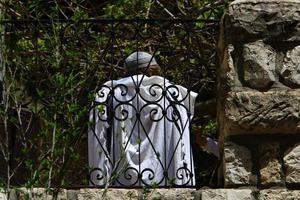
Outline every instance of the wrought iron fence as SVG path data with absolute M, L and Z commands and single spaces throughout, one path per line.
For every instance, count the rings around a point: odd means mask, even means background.
M 161 185 L 165 186 L 172 185 L 195 185 L 193 160 L 191 151 L 190 138 L 190 122 L 192 115 L 196 94 L 181 86 L 170 83 L 167 79 L 159 76 L 151 77 L 144 75 L 136 75 L 115 81 L 108 82 L 101 88 L 97 95 L 91 115 L 91 120 L 95 121 L 95 126 L 91 128 L 91 132 L 89 136 L 89 156 L 91 168 L 90 181 L 92 185 L 100 185 L 109 184 L 125 186 L 146 185 Z
M 194 106 L 196 95 L 213 82 L 208 60 L 212 58 L 201 38 L 205 33 L 203 23 L 215 22 L 208 20 L 158 20 L 85 20 L 77 21 L 47 20 L 33 21 L 29 20 L 9 21 L 1 21 L 5 29 L 4 36 L 6 67 L 18 74 L 26 73 L 25 81 L 22 77 L 14 76 L 21 88 L 26 88 L 26 94 L 17 94 L 27 99 L 21 104 L 26 108 L 20 111 L 25 120 L 18 128 L 24 131 L 14 131 L 9 147 L 12 152 L 20 151 L 29 142 L 33 150 L 40 150 L 54 146 L 51 142 L 43 142 L 44 147 L 33 144 L 46 125 L 36 122 L 44 120 L 40 113 L 30 106 L 39 101 L 35 106 L 43 107 L 39 112 L 54 112 L 53 122 L 60 124 L 62 133 L 73 135 L 69 129 L 71 125 L 81 130 L 72 136 L 62 136 L 54 143 L 67 152 L 73 141 L 81 143 L 77 148 L 80 159 L 74 160 L 64 152 L 57 155 L 51 154 L 52 158 L 42 157 L 46 160 L 50 159 L 52 165 L 56 166 L 59 175 L 63 174 L 71 180 L 69 185 L 110 186 L 124 187 L 131 186 L 162 186 L 191 187 L 196 185 L 194 161 L 191 145 L 191 121 L 194 114 Z M 125 72 L 125 58 L 134 51 L 145 51 L 151 53 L 161 67 L 161 75 L 153 76 L 139 74 L 128 76 Z M 70 107 L 69 102 L 78 102 L 80 108 L 88 107 L 85 113 L 86 121 L 74 121 L 74 125 L 65 118 L 64 108 L 53 111 L 54 107 L 64 103 Z M 39 87 L 58 92 L 57 87 L 70 87 L 76 96 L 65 94 L 64 98 L 50 98 L 51 94 L 43 94 Z M 28 167 L 28 163 L 17 164 L 24 152 L 9 154 L 10 169 L 14 165 Z M 75 74 L 70 81 L 74 83 L 81 81 L 85 83 L 82 88 L 75 89 L 63 78 L 70 74 Z M 15 182 L 24 182 L 29 176 L 29 172 L 19 176 Z M 33 169 L 41 156 L 35 155 L 35 159 L 28 169 Z M 41 184 L 46 177 L 41 176 L 37 178 Z M 33 129 L 28 129 L 38 123 L 40 127 Z M 44 169 L 42 163 L 34 168 Z M 49 139 L 49 135 L 43 135 L 43 140 Z M 46 81 L 55 80 L 54 85 Z M 87 112 L 91 122 L 87 122 Z M 53 183 L 62 181 L 54 179 Z M 89 124 L 89 129 L 83 124 Z M 36 121 L 32 121 L 34 115 Z

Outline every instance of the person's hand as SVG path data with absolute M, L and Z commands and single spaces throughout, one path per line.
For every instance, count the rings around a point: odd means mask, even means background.
M 206 135 L 205 137 L 202 133 L 201 135 L 201 128 L 197 127 L 194 129 L 195 141 L 195 143 L 201 147 L 202 148 L 206 146 L 207 144 L 207 140 Z
M 196 137 L 196 144 L 200 146 L 202 148 L 206 146 L 207 144 L 207 140 L 206 136 L 204 136 L 201 134 L 197 134 Z

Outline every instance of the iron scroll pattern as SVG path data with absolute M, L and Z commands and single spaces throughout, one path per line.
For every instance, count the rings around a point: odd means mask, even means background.
M 91 102 L 90 97 L 98 87 L 98 99 L 94 101 L 90 110 L 94 119 L 98 118 L 107 130 L 106 138 L 96 137 L 95 141 L 109 166 L 114 166 L 108 175 L 101 166 L 87 169 L 86 141 L 87 125 L 86 114 L 83 120 L 78 122 L 77 128 L 81 131 L 76 135 L 68 135 L 81 146 L 74 149 L 79 156 L 79 160 L 65 159 L 58 155 L 57 162 L 66 162 L 60 170 L 66 172 L 66 178 L 71 186 L 86 187 L 88 174 L 89 184 L 93 186 L 104 186 L 108 184 L 120 186 L 139 186 L 156 184 L 160 186 L 185 186 L 190 187 L 195 184 L 195 176 L 193 168 L 183 164 L 174 172 L 170 172 L 173 160 L 177 158 L 175 149 L 180 149 L 180 143 L 189 133 L 191 116 L 190 106 L 183 103 L 190 100 L 190 90 L 197 91 L 202 96 L 202 89 L 207 86 L 212 87 L 214 83 L 208 78 L 209 74 L 205 73 L 211 67 L 209 63 L 214 59 L 213 55 L 208 57 L 205 48 L 206 41 L 202 41 L 202 34 L 209 32 L 202 27 L 202 23 L 215 23 L 214 21 L 208 20 L 152 19 L 143 19 L 123 20 L 92 19 L 79 21 L 65 20 L 32 20 L 0 21 L 5 28 L 2 36 L 6 39 L 6 58 L 11 62 L 8 66 L 26 73 L 31 81 L 29 89 L 43 87 L 48 87 L 47 79 L 49 73 L 59 81 L 50 84 L 60 84 L 59 78 L 61 73 L 65 76 L 76 74 L 78 80 L 88 77 L 84 87 L 75 91 L 80 105 L 85 113 Z M 135 180 L 128 184 L 124 184 L 118 174 L 117 166 L 124 164 L 117 157 L 114 146 L 118 146 L 113 136 L 117 134 L 114 121 L 125 123 L 133 115 L 136 122 L 135 128 L 140 130 L 140 137 L 144 136 L 146 141 L 150 141 L 148 149 L 156 153 L 159 170 L 144 167 L 127 168 L 122 170 L 123 180 Z M 165 83 L 169 79 L 188 88 L 186 95 L 179 96 L 180 87 L 173 84 L 169 85 L 154 83 L 148 87 L 148 97 L 154 97 L 149 99 L 141 93 L 140 86 L 144 76 L 131 89 L 122 83 L 110 87 L 104 84 L 99 89 L 99 84 L 106 80 L 116 80 L 123 75 L 124 58 L 132 52 L 137 50 L 150 52 L 157 60 L 161 67 Z M 174 143 L 173 151 L 168 152 L 166 137 L 162 138 L 162 148 L 160 152 L 146 133 L 149 132 L 140 119 L 147 113 L 152 122 L 157 124 L 161 122 L 166 125 L 162 132 L 163 137 L 168 129 L 168 124 L 172 124 L 177 131 L 175 135 L 180 138 Z M 123 146 L 129 146 L 134 134 L 129 131 L 128 140 Z M 74 84 L 68 86 L 69 80 L 64 87 L 52 87 L 64 89 L 74 88 Z M 144 104 L 136 105 L 131 103 L 138 98 Z M 133 94 L 132 99 L 121 99 L 118 97 L 126 97 L 128 93 Z M 58 63 L 52 64 L 55 55 L 59 55 Z M 95 124 L 91 123 L 90 129 L 96 134 Z M 22 144 L 13 140 L 17 137 L 12 135 L 12 144 Z M 11 160 L 17 160 L 16 154 L 11 154 Z M 65 120 L 61 120 L 62 127 L 66 127 Z M 30 90 L 30 94 L 36 95 L 39 93 Z M 47 100 L 41 102 L 46 105 L 51 102 Z M 182 120 L 183 114 L 187 116 L 188 120 Z M 157 171 L 159 171 L 161 179 L 157 178 Z M 104 181 L 109 174 L 110 181 Z M 120 91 L 120 95 L 116 97 L 116 91 Z M 82 166 L 75 170 L 73 166 Z M 175 180 L 187 180 L 179 183 Z M 94 184 L 90 177 L 95 177 Z M 166 154 L 171 161 L 165 159 Z M 189 146 L 185 151 L 191 151 Z M 193 73 L 198 70 L 202 73 Z M 33 82 L 36 87 L 31 87 Z M 209 31 L 215 31 L 213 27 Z M 52 40 L 53 36 L 57 40 Z M 29 69 L 35 73 L 30 73 Z M 192 156 L 190 160 L 192 164 Z
M 92 156 L 99 156 L 96 162 L 92 164 L 89 175 L 89 181 L 92 186 L 138 186 L 195 186 L 193 159 L 189 142 L 190 123 L 192 116 L 190 109 L 191 95 L 190 91 L 181 86 L 170 83 L 167 79 L 160 77 L 151 78 L 144 75 L 134 75 L 136 76 L 124 78 L 133 81 L 131 85 L 122 84 L 121 81 L 110 81 L 101 86 L 94 101 L 90 111 L 90 119 L 93 122 L 89 132 L 89 136 L 94 144 L 89 151 L 92 151 Z M 152 82 L 145 87 L 143 81 L 155 80 L 157 78 L 161 79 L 160 83 Z

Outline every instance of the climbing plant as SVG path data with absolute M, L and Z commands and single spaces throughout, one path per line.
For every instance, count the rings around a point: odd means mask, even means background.
M 89 125 L 88 116 L 90 104 L 98 87 L 106 80 L 118 78 L 123 75 L 122 69 L 124 57 L 138 48 L 153 53 L 164 68 L 164 75 L 175 82 L 189 87 L 193 90 L 200 93 L 199 101 L 208 100 L 214 98 L 216 71 L 215 59 L 216 53 L 215 47 L 219 21 L 228 3 L 226 0 L 206 0 L 200 1 L 174 0 L 170 1 L 162 0 L 153 0 L 131 1 L 127 0 L 101 1 L 42 1 L 38 0 L 24 1 L 19 0 L 11 1 L 0 1 L 1 11 L 1 70 L 3 74 L 3 101 L 0 107 L 1 129 L 1 138 L 0 142 L 1 154 L 1 175 L 0 179 L 3 188 L 9 188 L 13 185 L 24 185 L 28 187 L 41 186 L 52 188 L 67 187 L 73 185 L 87 185 L 86 173 L 88 169 L 87 165 L 86 134 Z M 130 19 L 200 19 L 190 23 L 158 23 L 140 20 L 130 22 Z M 216 130 L 215 125 L 210 119 L 195 116 L 197 123 L 211 133 Z M 127 19 L 126 23 L 110 23 L 112 19 Z M 136 30 L 140 38 L 136 41 Z M 161 40 L 167 36 L 168 40 Z

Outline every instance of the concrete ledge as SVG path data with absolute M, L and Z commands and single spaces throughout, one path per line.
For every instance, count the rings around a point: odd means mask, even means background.
M 192 189 L 176 189 L 152 189 L 151 190 L 145 189 L 90 189 L 68 190 L 64 189 L 60 191 L 57 197 L 58 200 L 129 200 L 192 200 L 256 200 L 291 199 L 300 200 L 300 190 L 274 189 L 268 189 L 259 191 L 255 188 L 235 189 L 202 189 L 198 190 Z M 29 199 L 34 200 L 54 200 L 53 196 L 47 192 L 45 188 L 35 188 L 31 190 L 23 188 L 20 188 L 11 190 L 9 200 L 25 200 Z M 6 194 L 0 191 L 0 200 L 7 200 Z

